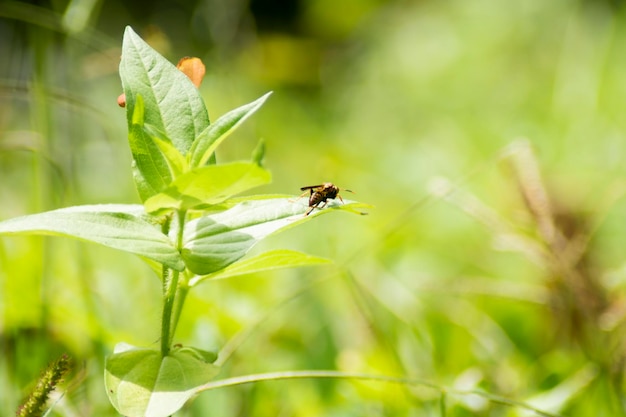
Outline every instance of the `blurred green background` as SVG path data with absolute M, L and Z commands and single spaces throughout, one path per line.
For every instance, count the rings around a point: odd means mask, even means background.
M 479 389 L 570 416 L 626 416 L 624 389 L 626 290 L 626 15 L 622 0 L 449 0 L 253 0 L 141 1 L 62 0 L 19 2 L 1 0 L 0 9 L 0 219 L 76 204 L 139 202 L 131 178 L 124 111 L 115 104 L 121 88 L 117 73 L 123 30 L 127 24 L 173 63 L 183 56 L 199 56 L 208 70 L 201 89 L 212 119 L 271 90 L 275 92 L 265 106 L 219 149 L 218 160 L 248 159 L 259 137 L 267 143 L 266 163 L 274 182 L 258 193 L 298 193 L 300 187 L 328 181 L 357 192 L 343 196 L 375 205 L 368 216 L 328 215 L 271 238 L 259 248 L 285 247 L 335 259 L 333 267 L 302 269 L 207 283 L 191 294 L 176 337 L 181 343 L 231 352 L 219 377 L 295 369 L 325 369 L 416 377 L 455 389 Z M 0 415 L 12 415 L 45 366 L 66 351 L 76 363 L 51 416 L 114 416 L 103 388 L 103 361 L 117 342 L 158 347 L 160 282 L 141 261 L 123 253 L 59 238 L 1 238 L 0 244 Z M 337 380 L 271 381 L 203 393 L 178 415 L 189 416 L 440 416 L 437 391 L 379 383 Z M 450 396 L 446 404 L 448 416 L 526 416 L 530 413 L 472 396 Z

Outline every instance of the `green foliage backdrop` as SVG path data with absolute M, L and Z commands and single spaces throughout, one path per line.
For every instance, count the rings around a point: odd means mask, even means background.
M 273 90 L 263 108 L 217 154 L 223 160 L 247 159 L 260 137 L 267 145 L 265 165 L 272 171 L 273 184 L 261 187 L 263 193 L 298 194 L 300 187 L 328 181 L 355 191 L 359 200 L 376 206 L 367 217 L 324 216 L 269 240 L 263 247 L 285 246 L 336 260 L 334 265 L 206 282 L 189 298 L 179 329 L 180 342 L 222 351 L 222 377 L 295 369 L 326 369 L 414 377 L 459 390 L 478 389 L 565 415 L 626 415 L 623 381 L 626 274 L 624 261 L 626 166 L 626 15 L 621 1 L 532 0 L 412 1 L 257 1 L 136 2 L 75 0 L 46 2 L 0 1 L 0 219 L 78 204 L 139 201 L 132 182 L 124 113 L 115 102 L 122 88 L 117 74 L 123 28 L 129 24 L 173 63 L 186 54 L 202 58 L 208 70 L 200 90 L 213 118 Z M 112 250 L 53 238 L 0 239 L 0 415 L 11 415 L 46 365 L 67 351 L 76 364 L 51 415 L 114 415 L 102 386 L 103 359 L 119 339 L 141 346 L 159 346 L 153 324 L 159 320 L 159 283 L 141 262 Z M 437 391 L 379 383 L 328 379 L 274 381 L 204 392 L 180 416 L 407 416 L 442 415 Z M 522 416 L 528 412 L 468 395 L 447 397 L 447 416 Z

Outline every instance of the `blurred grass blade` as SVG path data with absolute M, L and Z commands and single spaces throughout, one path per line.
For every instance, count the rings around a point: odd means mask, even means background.
M 253 102 L 240 107 L 229 112 L 222 116 L 199 135 L 193 144 L 190 151 L 190 167 L 197 167 L 205 165 L 217 148 L 239 125 L 260 108 L 271 93 L 268 93 Z
M 95 205 L 77 206 L 19 217 L 0 222 L 0 235 L 52 235 L 72 237 L 83 240 L 92 242 L 147 258 L 177 270 L 184 270 L 184 265 L 178 252 L 167 237 L 157 227 L 143 218 L 145 214 L 143 206 L 139 205 L 105 204 L 107 205 Z
M 271 182 L 271 177 L 270 173 L 256 164 L 247 162 L 237 162 L 226 164 L 205 166 L 186 173 L 176 178 L 169 187 L 162 192 L 152 197 L 145 202 L 146 210 L 151 213 L 164 209 L 179 209 L 186 210 L 200 205 L 220 203 L 233 196 L 247 190 Z
M 286 268 L 327 264 L 333 263 L 329 259 L 318 257 L 295 251 L 289 250 L 273 250 L 258 255 L 251 258 L 238 261 L 230 265 L 223 269 L 207 275 L 195 277 L 190 281 L 190 285 L 194 285 L 203 281 L 230 278 L 248 274 Z

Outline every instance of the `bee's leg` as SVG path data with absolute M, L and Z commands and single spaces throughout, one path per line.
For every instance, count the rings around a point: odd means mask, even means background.
M 304 215 L 305 217 L 309 215 L 315 208 L 318 208 L 318 207 L 321 202 L 318 202 L 318 203 L 311 206 L 310 207 Z M 326 203 L 325 201 L 324 206 L 320 207 L 319 206 L 320 210 L 322 208 L 326 205 L 327 201 Z
M 308 193 L 306 192 L 304 192 L 304 193 L 300 195 L 300 196 L 295 199 L 289 199 L 288 201 L 292 203 L 294 203 L 301 199 L 303 197 Z
M 320 202 L 310 207 L 309 209 L 305 214 L 305 216 L 307 216 L 316 208 L 322 209 L 327 205 L 328 201 L 329 200 L 325 200 L 323 205 L 320 206 Z
M 339 195 L 337 195 L 337 196 L 343 205 L 344 204 L 345 204 L 341 196 Z

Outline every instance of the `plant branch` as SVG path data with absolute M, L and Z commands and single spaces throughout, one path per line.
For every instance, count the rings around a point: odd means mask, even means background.
M 303 371 L 286 371 L 247 375 L 238 377 L 228 378 L 207 383 L 199 387 L 196 392 L 200 392 L 213 389 L 258 382 L 293 379 L 331 378 L 365 380 L 399 384 L 414 386 L 420 386 L 432 389 L 439 392 L 443 397 L 450 395 L 462 396 L 473 395 L 477 395 L 490 401 L 508 406 L 521 408 L 533 412 L 542 417 L 561 417 L 560 415 L 541 410 L 529 404 L 515 400 L 478 390 L 457 390 L 444 387 L 425 380 L 420 379 L 382 375 L 356 373 L 326 370 L 307 370 Z M 445 397 L 441 400 L 445 402 Z
M 173 313 L 171 317 L 171 331 L 170 329 L 171 338 L 170 343 L 172 342 L 176 331 L 177 325 L 179 321 L 187 295 L 189 291 L 189 287 L 186 280 L 183 277 L 183 281 L 179 280 L 179 287 L 176 295 L 173 309 Z
M 162 319 L 161 342 L 161 353 L 163 357 L 167 356 L 170 348 L 171 330 L 171 322 L 172 310 L 174 303 L 176 293 L 176 289 L 178 285 L 179 272 L 174 270 L 171 275 L 164 296 Z
M 185 297 L 183 296 L 176 309 L 177 311 L 174 316 L 175 322 L 172 321 L 172 313 L 177 297 L 180 272 L 172 269 L 170 278 L 164 281 L 164 294 L 162 320 L 161 337 L 161 355 L 164 357 L 168 355 L 176 326 Z M 186 214 L 186 211 L 179 211 L 177 221 L 177 231 L 176 248 L 180 251 L 182 246 L 184 222 Z

